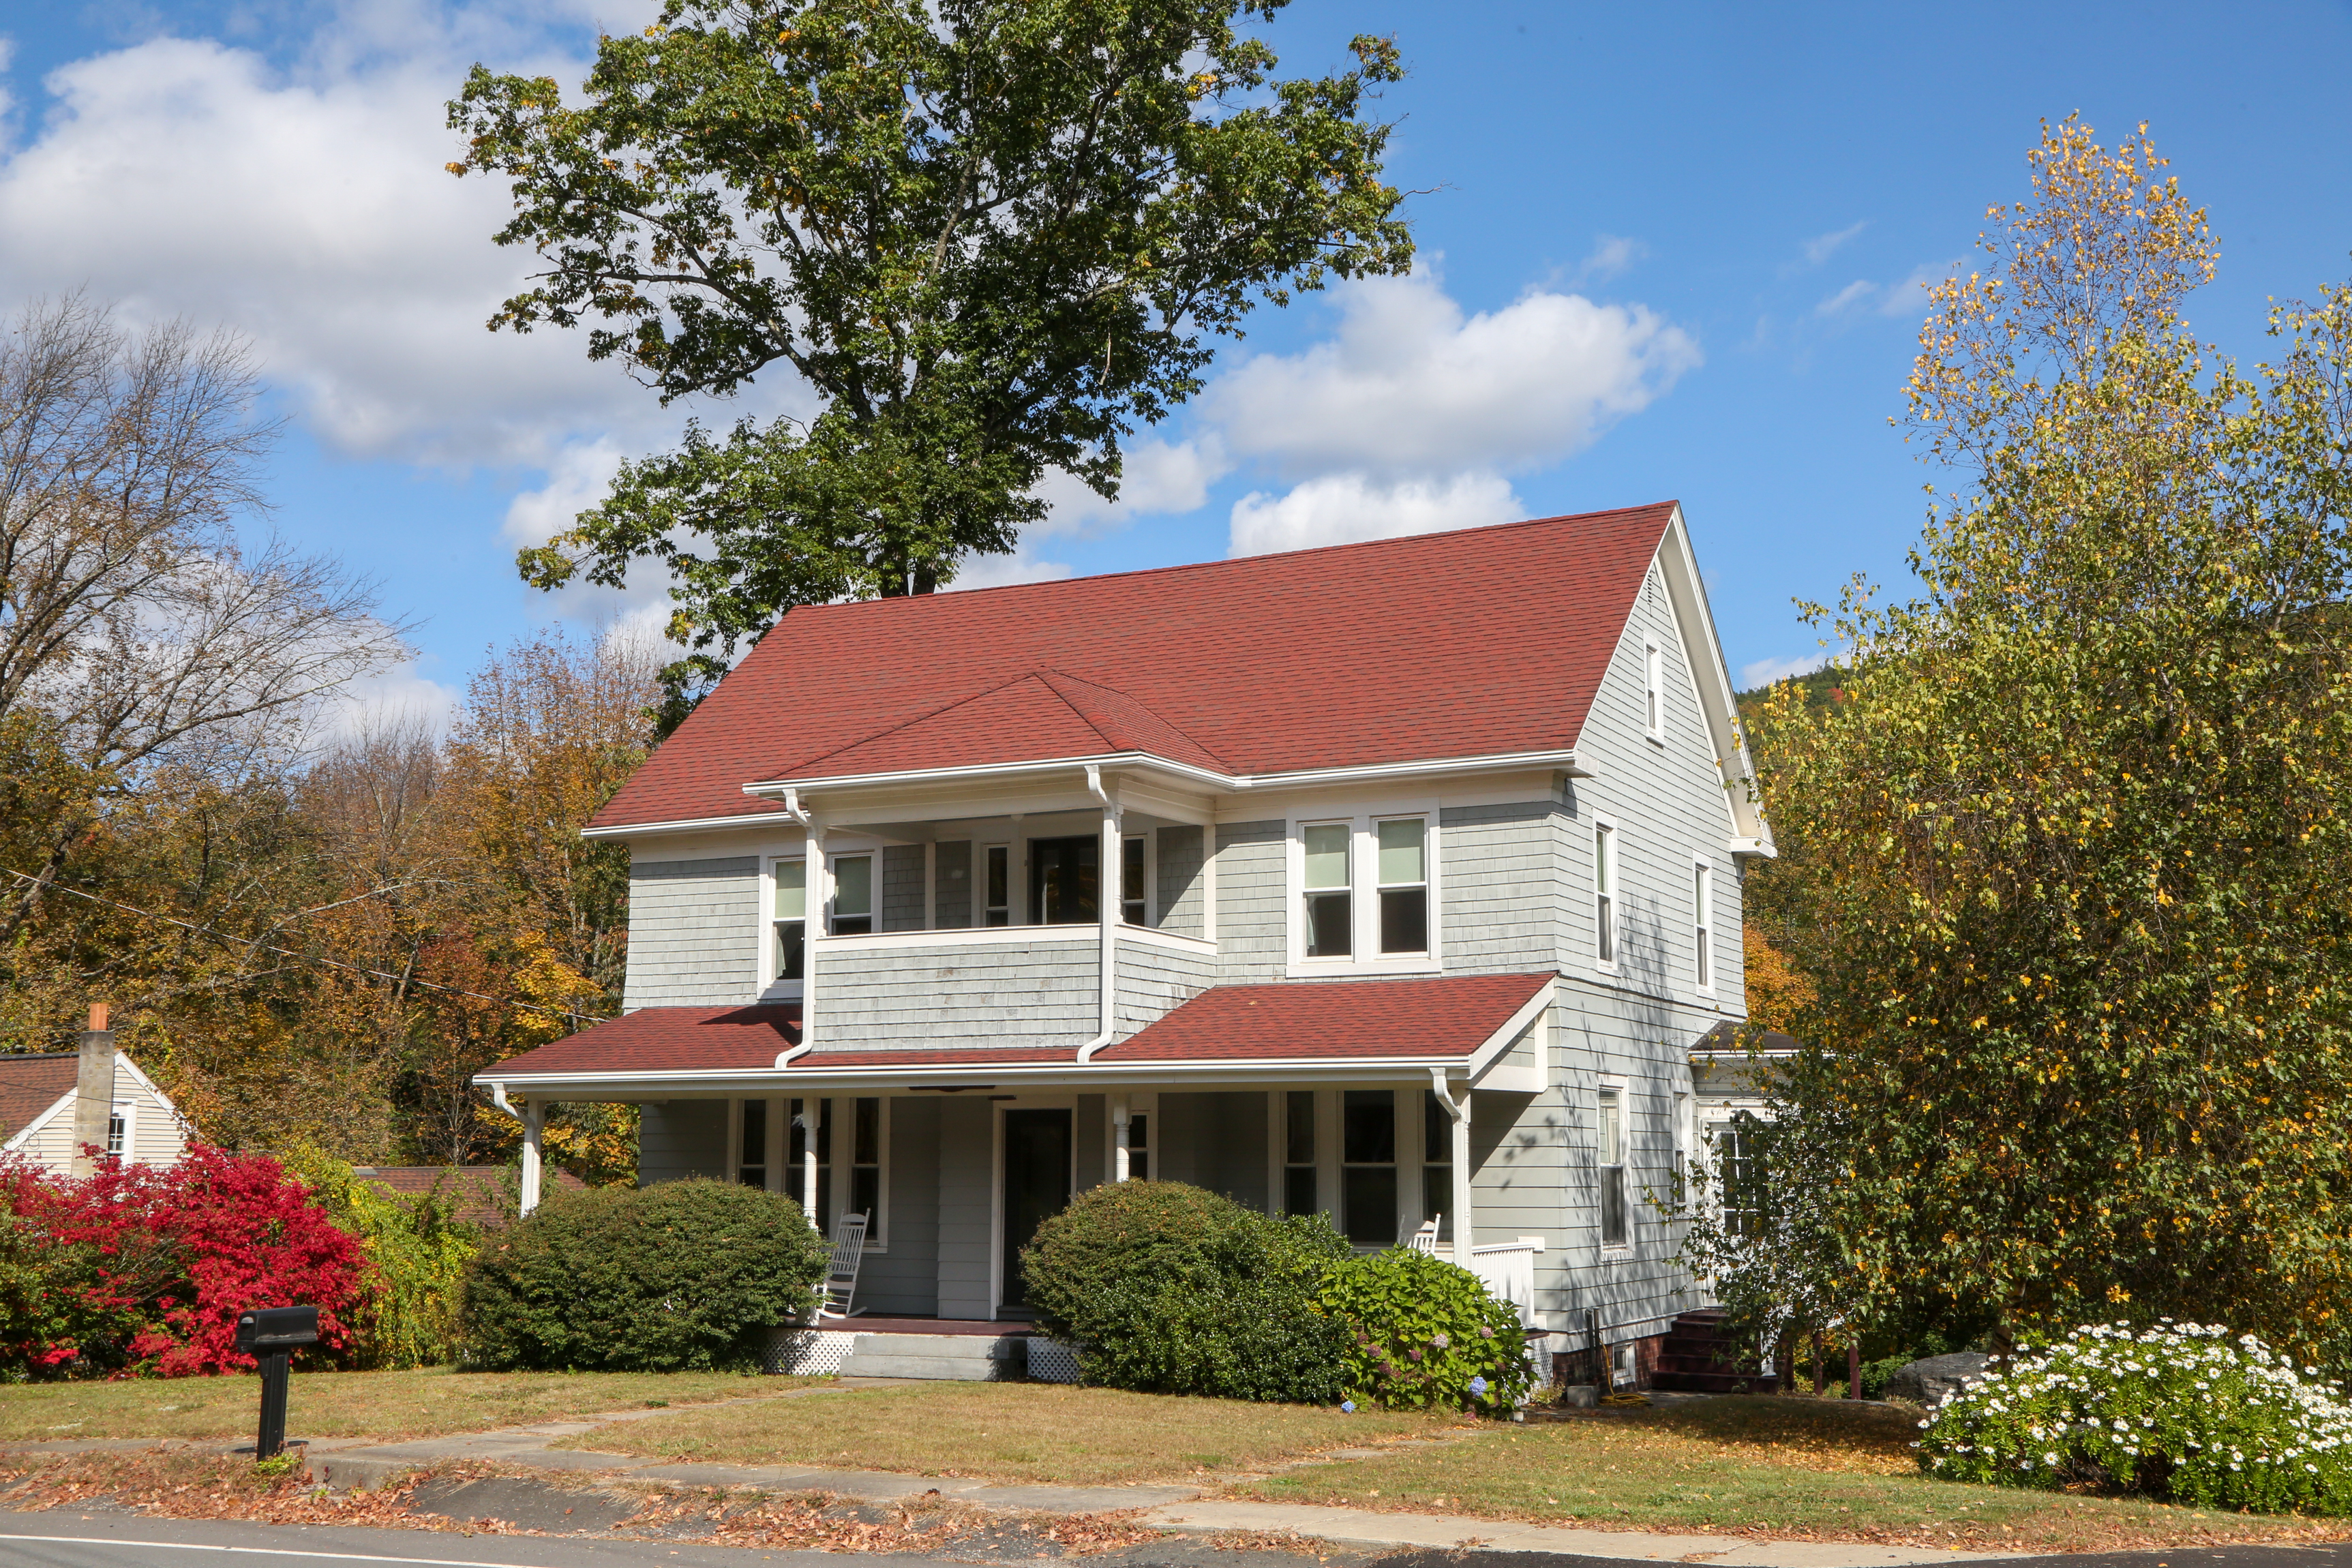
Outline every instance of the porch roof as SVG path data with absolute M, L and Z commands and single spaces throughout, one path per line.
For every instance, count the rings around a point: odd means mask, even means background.
M 627 1081 L 764 1075 L 772 1080 L 855 1073 L 955 1080 L 1015 1070 L 1025 1078 L 1044 1071 L 1075 1080 L 1164 1067 L 1172 1072 L 1235 1068 L 1449 1065 L 1466 1063 L 1533 1002 L 1555 976 L 1543 973 L 1391 980 L 1312 981 L 1210 987 L 1140 1031 L 1080 1064 L 1075 1046 L 894 1050 L 819 1049 L 780 1065 L 779 1058 L 801 1041 L 798 1005 L 643 1008 L 483 1069 L 476 1081 L 526 1088 L 534 1080 L 596 1080 L 617 1089 Z

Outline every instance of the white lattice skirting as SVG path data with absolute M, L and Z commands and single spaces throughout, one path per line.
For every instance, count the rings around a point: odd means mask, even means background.
M 860 1337 L 857 1332 L 802 1328 L 772 1330 L 763 1357 L 763 1372 L 772 1374 L 829 1375 L 839 1373 Z
M 1027 1374 L 1030 1380 L 1063 1384 L 1076 1384 L 1080 1377 L 1078 1356 L 1075 1347 L 1066 1342 L 1034 1335 L 1027 1339 Z

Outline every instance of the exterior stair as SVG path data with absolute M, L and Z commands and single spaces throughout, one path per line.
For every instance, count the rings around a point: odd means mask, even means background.
M 1653 1388 L 1668 1391 L 1727 1394 L 1769 1393 L 1777 1391 L 1777 1376 L 1756 1366 L 1724 1327 L 1726 1314 L 1717 1308 L 1681 1313 L 1665 1337 L 1650 1382 Z
M 840 1375 L 963 1381 L 1003 1381 L 1022 1377 L 1026 1370 L 1025 1335 L 891 1333 L 859 1334 L 840 1371 Z

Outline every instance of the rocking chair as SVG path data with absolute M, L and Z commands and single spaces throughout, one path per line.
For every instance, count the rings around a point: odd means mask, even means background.
M 817 1315 L 820 1319 L 833 1318 L 845 1319 L 861 1314 L 866 1309 L 852 1305 L 868 1226 L 868 1214 L 859 1213 L 841 1215 L 835 1227 L 833 1247 Z
M 1432 1216 L 1409 1237 L 1407 1245 L 1411 1250 L 1433 1256 L 1437 1250 L 1439 1229 L 1443 1215 Z

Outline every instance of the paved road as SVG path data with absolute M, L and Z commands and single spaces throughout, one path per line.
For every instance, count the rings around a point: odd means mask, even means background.
M 7 1568 L 971 1568 L 971 1562 L 910 1554 L 834 1554 L 808 1552 L 769 1552 L 663 1542 L 473 1536 L 356 1527 L 295 1528 L 223 1521 L 153 1520 L 123 1515 L 80 1516 L 62 1511 L 0 1515 L 0 1564 Z M 1173 1541 L 1081 1560 L 1089 1568 L 1626 1568 L 1623 1561 L 1538 1552 L 1422 1551 L 1331 1554 L 1330 1561 L 1273 1552 L 1217 1551 L 1197 1542 Z M 2039 1560 L 2049 1568 L 2352 1568 L 2352 1543 L 2313 1547 L 2246 1547 L 2054 1557 Z M 1042 1568 L 1052 1560 L 1028 1559 Z

